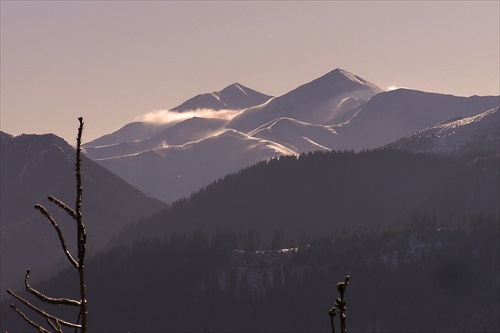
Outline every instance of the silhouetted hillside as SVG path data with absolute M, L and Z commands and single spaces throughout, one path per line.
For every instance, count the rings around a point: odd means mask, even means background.
M 200 331 L 206 328 L 211 331 L 329 331 L 328 313 L 336 296 L 335 283 L 347 274 L 351 275 L 351 284 L 347 292 L 348 326 L 349 331 L 378 331 L 399 332 L 436 331 L 451 332 L 477 330 L 496 332 L 499 327 L 499 224 L 498 203 L 499 155 L 482 153 L 458 157 L 420 154 L 385 149 L 373 151 L 316 152 L 296 157 L 282 157 L 258 164 L 227 176 L 147 219 L 129 226 L 113 241 L 117 246 L 90 258 L 87 263 L 87 282 L 90 331 Z M 73 297 L 77 290 L 74 272 L 65 271 L 57 277 L 38 285 L 46 294 Z M 27 330 L 5 301 L 2 305 L 2 328 L 11 332 Z M 75 318 L 77 313 L 65 313 L 70 318 Z
M 126 242 L 143 237 L 152 237 L 172 231 L 192 231 L 198 229 L 213 232 L 218 228 L 230 227 L 239 230 L 259 229 L 263 242 L 269 242 L 275 230 L 283 229 L 284 238 L 298 240 L 307 236 L 311 237 L 362 228 L 391 227 L 396 228 L 416 213 L 435 214 L 444 220 L 451 214 L 456 217 L 481 211 L 498 215 L 499 187 L 499 157 L 495 155 L 483 158 L 465 157 L 446 157 L 429 154 L 418 154 L 389 150 L 356 152 L 351 151 L 337 152 L 318 152 L 299 156 L 282 157 L 258 164 L 227 176 L 198 191 L 189 198 L 177 201 L 168 209 L 143 222 L 133 225 L 122 233 L 122 241 Z
M 72 249 L 76 246 L 73 237 L 76 227 L 74 221 L 65 213 L 46 199 L 50 194 L 70 205 L 74 204 L 76 189 L 74 169 L 75 161 L 75 150 L 66 141 L 52 134 L 11 136 L 2 132 L 0 155 L 1 182 L 2 192 L 0 198 L 0 223 L 2 231 L 0 237 L 1 280 L 0 285 L 2 289 L 22 286 L 25 269 L 32 269 L 34 280 L 56 272 L 62 265 L 59 261 L 64 260 L 64 254 L 60 249 L 58 236 L 44 216 L 34 209 L 35 204 L 40 203 L 52 212 L 64 233 L 70 233 L 68 246 Z M 126 224 L 153 213 L 164 207 L 161 202 L 147 196 L 106 169 L 84 156 L 82 160 L 83 182 L 85 189 L 83 207 L 85 219 L 88 227 L 89 251 L 94 252 L 102 248 L 114 234 Z M 3 292 L 0 299 L 5 297 Z
M 430 217 L 422 217 L 406 224 L 403 231 L 370 231 L 350 233 L 335 237 L 323 237 L 312 240 L 308 246 L 271 251 L 235 250 L 248 244 L 248 236 L 231 230 L 219 231 L 213 236 L 198 232 L 189 235 L 175 234 L 151 240 L 144 240 L 127 247 L 118 247 L 89 259 L 87 264 L 89 331 L 109 332 L 126 331 L 144 332 L 217 331 L 306 332 L 329 332 L 328 312 L 336 297 L 336 282 L 348 273 L 352 278 L 346 294 L 348 331 L 423 332 L 468 332 L 472 331 L 497 332 L 499 328 L 498 278 L 499 260 L 498 217 L 480 214 L 467 217 L 465 222 L 454 221 L 458 227 L 438 229 Z M 77 291 L 73 272 L 67 271 L 57 277 L 37 286 L 46 293 L 69 296 Z M 30 329 L 6 304 L 2 304 L 2 328 L 14 332 Z M 75 318 L 77 313 L 66 313 L 68 318 Z

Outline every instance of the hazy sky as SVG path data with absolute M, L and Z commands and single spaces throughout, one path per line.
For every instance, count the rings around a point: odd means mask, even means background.
M 500 1 L 334 1 L 306 2 L 222 1 L 218 2 L 132 1 L 7 1 L 1 0 L 1 97 L 1 129 L 11 134 L 32 133 L 54 133 L 74 144 L 78 116 L 84 116 L 86 123 L 84 141 L 89 141 L 119 128 L 142 114 L 155 110 L 172 108 L 197 94 L 219 90 L 235 82 L 270 95 L 281 95 L 338 67 L 348 70 L 385 89 L 392 86 L 466 96 L 499 94 L 500 24 Z

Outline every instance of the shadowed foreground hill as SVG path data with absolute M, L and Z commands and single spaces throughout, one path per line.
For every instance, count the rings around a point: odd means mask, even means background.
M 0 200 L 1 250 L 1 290 L 8 288 L 16 289 L 22 285 L 26 269 L 31 269 L 34 281 L 56 272 L 64 255 L 60 249 L 57 235 L 44 216 L 33 208 L 35 204 L 40 203 L 53 213 L 63 232 L 73 234 L 74 222 L 66 213 L 46 199 L 50 194 L 69 204 L 74 204 L 75 196 L 75 150 L 66 141 L 52 134 L 11 136 L 2 132 L 1 141 L 1 180 L 2 192 Z M 147 196 L 112 173 L 84 156 L 82 161 L 84 194 L 83 203 L 83 211 L 89 231 L 88 241 L 90 252 L 96 252 L 104 246 L 111 236 L 117 233 L 124 225 L 161 209 L 164 205 L 157 200 Z M 68 244 L 72 250 L 74 243 L 72 237 Z M 1 299 L 6 295 L 2 293 Z
M 200 232 L 189 235 L 176 234 L 116 248 L 89 259 L 87 263 L 89 330 L 94 332 L 201 332 L 205 328 L 213 332 L 225 331 L 240 332 L 329 332 L 328 312 L 337 296 L 335 283 L 347 273 L 352 277 L 347 294 L 347 330 L 355 332 L 469 332 L 473 331 L 498 332 L 499 326 L 498 280 L 499 262 L 498 217 L 479 215 L 469 217 L 456 228 L 438 229 L 430 217 L 423 217 L 408 223 L 403 231 L 368 231 L 312 240 L 308 246 L 273 251 L 231 250 L 246 246 L 248 238 L 230 230 L 220 231 L 211 237 Z M 51 294 L 70 296 L 74 292 L 75 278 L 69 270 L 37 287 Z M 2 329 L 17 332 L 29 329 L 6 304 L 2 304 Z M 67 318 L 74 318 L 78 313 L 66 313 Z
M 349 273 L 351 281 L 347 294 L 348 331 L 419 332 L 423 331 L 466 332 L 473 330 L 498 332 L 499 250 L 498 188 L 499 158 L 496 154 L 452 157 L 387 150 L 378 151 L 313 153 L 297 157 L 282 157 L 250 167 L 213 183 L 187 199 L 176 202 L 172 207 L 125 229 L 115 241 L 116 246 L 89 259 L 87 263 L 89 325 L 90 331 L 177 331 L 280 331 L 329 331 L 328 311 L 336 298 L 336 283 Z M 57 277 L 38 285 L 45 293 L 70 297 L 76 292 L 73 272 L 65 271 Z M 27 330 L 5 302 L 2 306 L 2 328 L 14 332 Z M 69 318 L 75 318 L 77 313 L 67 313 Z
M 172 231 L 192 231 L 198 229 L 213 232 L 218 228 L 230 227 L 239 230 L 259 229 L 262 242 L 268 242 L 276 230 L 283 230 L 285 239 L 297 239 L 358 229 L 390 226 L 394 227 L 416 214 L 436 215 L 442 219 L 480 212 L 498 214 L 499 186 L 499 157 L 495 155 L 481 158 L 467 157 L 446 157 L 428 154 L 418 154 L 389 150 L 358 152 L 317 152 L 297 157 L 282 157 L 247 168 L 235 174 L 229 175 L 200 190 L 189 198 L 175 202 L 170 209 L 163 211 L 147 220 L 130 226 L 121 233 L 121 241 L 126 243 L 144 237 L 152 237 Z

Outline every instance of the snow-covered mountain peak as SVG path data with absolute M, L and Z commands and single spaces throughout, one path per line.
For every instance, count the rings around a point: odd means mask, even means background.
M 460 97 L 403 89 L 384 91 L 368 81 L 343 69 L 337 68 L 278 97 L 271 97 L 257 92 L 236 82 L 221 90 L 196 96 L 174 109 L 155 112 L 145 115 L 143 122 L 132 123 L 109 135 L 85 145 L 87 155 L 105 166 L 145 192 L 166 202 L 171 202 L 226 174 L 265 159 L 281 155 L 299 154 L 319 150 L 368 149 L 377 148 L 448 119 L 460 116 L 470 117 L 498 106 L 498 97 Z
M 207 109 L 218 110 L 229 109 L 236 110 L 243 109 L 262 104 L 271 98 L 273 96 L 266 95 L 244 86 L 238 83 L 233 83 L 220 91 L 216 91 L 209 93 L 200 94 L 186 101 L 180 105 L 170 110 L 173 111 L 181 112 L 201 109 Z
M 243 94 L 248 96 L 251 91 L 251 89 L 244 86 L 236 82 L 232 84 L 220 91 L 220 95 L 231 94 L 239 93 L 239 94 L 243 93 Z
M 336 117 L 337 113 L 344 113 L 349 109 L 362 103 L 373 96 L 383 91 L 381 88 L 353 74 L 341 69 L 336 69 L 283 95 L 272 99 L 266 103 L 248 109 L 231 120 L 228 126 L 248 133 L 261 125 L 275 119 L 286 117 L 314 124 L 324 124 Z
M 354 90 L 365 87 L 371 90 L 375 93 L 379 93 L 384 91 L 384 90 L 372 83 L 354 74 L 343 69 L 337 68 L 330 72 L 317 79 L 310 82 L 309 84 L 314 83 L 317 85 L 329 85 L 337 89 L 341 88 L 349 90 Z

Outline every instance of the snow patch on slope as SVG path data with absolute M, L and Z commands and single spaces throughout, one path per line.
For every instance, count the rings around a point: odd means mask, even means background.
M 466 117 L 454 118 L 440 123 L 431 127 L 421 130 L 414 134 L 386 146 L 388 147 L 416 152 L 430 152 L 444 154 L 456 153 L 469 151 L 477 149 L 486 149 L 491 148 L 499 150 L 500 140 L 499 108 L 495 108 L 471 117 Z

